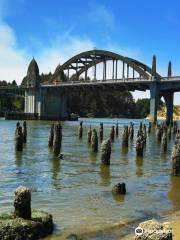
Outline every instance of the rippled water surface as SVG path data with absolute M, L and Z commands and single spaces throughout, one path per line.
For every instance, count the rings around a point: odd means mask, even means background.
M 129 149 L 122 149 L 122 132 L 124 124 L 128 124 L 131 120 L 118 120 L 119 124 L 119 136 L 115 140 L 112 146 L 111 164 L 110 167 L 101 166 L 100 161 L 100 151 L 96 154 L 92 153 L 90 148 L 87 143 L 87 132 L 90 124 L 98 130 L 100 121 L 104 122 L 104 132 L 105 138 L 109 136 L 111 126 L 117 122 L 117 120 L 107 119 L 83 119 L 83 139 L 79 140 L 77 135 L 79 122 L 67 122 L 63 123 L 63 128 L 62 151 L 65 159 L 60 160 L 54 157 L 52 152 L 48 147 L 48 138 L 50 122 L 40 121 L 28 121 L 28 135 L 27 142 L 22 153 L 16 153 L 14 147 L 14 135 L 16 122 L 0 120 L 0 191 L 0 211 L 12 210 L 14 190 L 20 185 L 24 185 L 32 189 L 32 204 L 33 208 L 49 211 L 54 217 L 54 221 L 56 224 L 56 230 L 54 236 L 47 239 L 63 239 L 63 237 L 71 233 L 77 233 L 96 232 L 97 234 L 87 234 L 87 239 L 118 239 L 119 233 L 117 229 L 113 231 L 114 227 L 123 223 L 139 219 L 154 217 L 160 217 L 166 212 L 178 209 L 180 184 L 180 179 L 171 176 L 171 154 L 174 141 L 174 137 L 169 141 L 167 154 L 162 154 L 160 150 L 160 146 L 155 139 L 154 133 L 148 136 L 144 158 L 136 158 L 135 142 L 139 120 L 132 120 L 135 124 L 135 136 L 134 141 L 129 141 Z M 114 184 L 122 181 L 126 183 L 127 189 L 127 196 L 116 198 L 112 196 L 111 189 Z M 105 234 L 99 229 L 104 229 Z

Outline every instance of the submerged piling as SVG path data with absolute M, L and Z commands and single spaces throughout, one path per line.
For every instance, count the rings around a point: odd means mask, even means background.
M 27 125 L 25 120 L 23 123 L 23 142 L 26 143 L 27 139 Z
M 30 189 L 21 186 L 16 189 L 15 193 L 14 208 L 15 208 L 14 213 L 14 217 L 17 218 L 21 218 L 29 220 L 31 219 L 31 194 Z
M 150 135 L 152 127 L 151 122 L 149 122 L 148 128 L 148 132 Z
M 101 163 L 106 165 L 110 165 L 111 148 L 111 141 L 109 138 L 108 140 L 104 140 L 102 143 L 101 148 Z
M 131 140 L 133 140 L 134 136 L 134 125 L 131 121 L 129 129 L 129 135 Z
M 48 145 L 50 147 L 54 146 L 53 145 L 54 133 L 54 123 L 53 123 L 50 128 L 49 136 Z
M 79 138 L 81 139 L 83 134 L 83 127 L 82 126 L 83 122 L 81 121 L 79 126 L 78 133 Z
M 94 129 L 92 130 L 91 143 L 91 147 L 93 152 L 97 152 L 98 150 L 98 138 L 96 129 Z
M 178 140 L 177 140 L 174 146 L 172 154 L 172 175 L 176 176 L 180 176 L 180 141 Z
M 140 136 L 137 138 L 136 145 L 136 156 L 138 156 L 142 157 L 143 156 L 144 142 L 143 138 L 144 137 Z
M 22 127 L 18 124 L 16 128 L 15 137 L 15 147 L 17 151 L 22 151 L 23 149 L 23 136 Z
M 156 130 L 156 138 L 158 142 L 161 142 L 162 134 L 162 130 L 160 125 L 157 125 Z
M 103 123 L 100 123 L 99 134 L 99 138 L 101 142 L 103 139 Z
M 161 148 L 163 152 L 166 152 L 167 150 L 167 130 L 164 130 L 161 143 Z
M 119 184 L 115 184 L 112 189 L 112 193 L 116 195 L 125 195 L 126 193 L 126 187 L 125 183 L 117 183 Z
M 91 127 L 90 125 L 87 135 L 87 141 L 89 145 L 91 142 L 92 132 Z
M 112 126 L 110 134 L 110 139 L 112 143 L 114 140 L 115 133 L 115 129 L 114 126 Z
M 122 146 L 124 147 L 128 147 L 128 141 L 129 135 L 128 130 L 128 126 L 124 126 L 124 129 L 122 141 Z
M 54 128 L 54 132 L 53 145 L 53 151 L 56 156 L 58 156 L 60 153 L 61 148 L 62 136 L 62 126 L 58 123 L 59 124 L 55 124 Z
M 170 124 L 167 131 L 167 133 L 169 141 L 171 138 L 172 132 L 172 128 Z
M 116 137 L 119 135 L 119 127 L 117 122 L 116 124 L 116 129 L 115 127 Z

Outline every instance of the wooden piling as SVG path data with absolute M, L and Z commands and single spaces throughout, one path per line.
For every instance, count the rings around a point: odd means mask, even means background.
M 101 142 L 103 139 L 103 123 L 100 123 L 99 134 L 99 138 Z
M 17 151 L 22 151 L 23 149 L 23 135 L 22 128 L 19 124 L 17 128 L 16 127 L 15 140 L 15 147 Z
M 101 147 L 101 163 L 106 165 L 110 165 L 111 148 L 111 140 L 109 139 L 104 141 L 103 140 Z
M 115 129 L 113 125 L 111 128 L 110 137 L 111 142 L 115 141 L 114 140 L 115 133 Z
M 93 152 L 97 152 L 98 150 L 98 138 L 96 129 L 94 129 L 92 130 L 91 143 L 91 147 Z
M 53 145 L 54 133 L 54 123 L 53 123 L 50 128 L 49 136 L 48 145 L 50 147 L 54 146 Z
M 91 142 L 92 132 L 91 127 L 90 125 L 87 135 L 87 141 L 89 145 Z
M 122 141 L 122 146 L 124 147 L 128 147 L 128 141 L 129 135 L 128 130 L 128 126 L 124 126 L 124 129 Z
M 83 127 L 82 126 L 83 122 L 81 121 L 79 126 L 78 133 L 79 138 L 81 139 L 83 134 Z
M 60 153 L 61 148 L 62 136 L 62 126 L 58 123 L 59 124 L 55 124 L 54 128 L 54 132 L 53 147 L 53 151 L 56 156 L 58 156 Z
M 23 142 L 26 143 L 27 139 L 27 125 L 25 120 L 23 123 Z

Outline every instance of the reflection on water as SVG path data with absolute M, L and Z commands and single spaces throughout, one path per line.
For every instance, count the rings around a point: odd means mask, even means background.
M 110 185 L 111 176 L 110 173 L 110 166 L 108 166 L 103 164 L 101 165 L 100 166 L 100 175 L 102 179 L 102 184 L 106 186 Z
M 113 226 L 117 226 L 130 220 L 141 219 L 149 216 L 153 217 L 160 216 L 166 211 L 174 210 L 179 208 L 180 194 L 180 182 L 179 178 L 171 177 L 171 153 L 174 140 L 173 133 L 171 140 L 168 140 L 168 146 L 167 153 L 161 153 L 160 145 L 156 141 L 153 131 L 148 136 L 143 158 L 136 157 L 136 151 L 135 147 L 137 132 L 138 120 L 134 120 L 135 131 L 134 140 L 129 141 L 129 148 L 122 147 L 122 140 L 123 126 L 128 124 L 131 120 L 93 119 L 83 119 L 83 139 L 78 139 L 78 122 L 69 122 L 63 123 L 63 130 L 62 147 L 63 159 L 59 159 L 54 157 L 51 149 L 47 148 L 50 122 L 42 121 L 30 121 L 27 123 L 28 129 L 27 142 L 22 153 L 15 151 L 14 144 L 14 134 L 16 123 L 15 121 L 0 121 L 0 148 L 1 152 L 0 167 L 1 178 L 0 179 L 0 210 L 7 210 L 12 209 L 13 194 L 16 187 L 20 185 L 25 185 L 32 189 L 32 207 L 38 209 L 45 210 L 51 212 L 58 227 L 55 232 L 58 236 L 53 235 L 50 239 L 63 239 L 63 237 L 72 233 L 81 233 L 94 232 L 92 238 L 90 233 L 88 239 L 117 239 L 121 232 L 118 227 L 115 231 Z M 92 153 L 90 147 L 87 143 L 87 132 L 90 124 L 98 130 L 100 121 L 104 123 L 104 140 L 109 137 L 111 126 L 116 124 L 118 120 L 120 136 L 116 137 L 112 145 L 111 166 L 105 166 L 101 165 L 100 156 L 100 142 L 98 153 Z M 112 186 L 120 182 L 125 182 L 127 189 L 127 196 L 112 196 Z M 101 229 L 107 229 L 109 230 L 102 233 Z
M 168 194 L 168 196 L 170 200 L 173 204 L 174 211 L 175 209 L 176 211 L 179 207 L 180 199 L 180 181 L 179 177 L 171 176 L 170 179 L 170 188 Z
M 22 164 L 22 152 L 18 151 L 15 151 L 15 163 L 19 168 Z
M 143 157 L 139 156 L 136 156 L 136 168 L 137 166 L 136 171 L 136 175 L 139 177 L 143 176 Z

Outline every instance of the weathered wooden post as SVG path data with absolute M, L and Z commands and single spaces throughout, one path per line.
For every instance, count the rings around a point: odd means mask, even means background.
M 16 131 L 17 132 L 20 125 L 20 123 L 18 121 L 16 124 L 15 136 L 16 135 Z
M 88 142 L 89 145 L 91 143 L 91 139 L 92 133 L 91 126 L 90 126 L 87 134 Z
M 146 143 L 147 135 L 146 126 L 144 123 L 143 128 L 143 133 L 142 131 L 143 141 L 145 145 Z
M 144 142 L 144 138 L 143 140 L 142 136 L 140 136 L 137 138 L 136 145 L 136 156 L 138 156 L 142 157 L 143 155 Z
M 167 131 L 168 139 L 170 140 L 171 139 L 172 131 L 171 125 L 170 124 Z
M 116 195 L 120 195 L 118 194 L 122 195 L 125 195 L 126 193 L 126 187 L 125 183 L 119 183 L 115 185 L 114 185 L 112 189 L 112 193 Z
M 110 139 L 112 143 L 114 140 L 115 133 L 115 129 L 114 126 L 112 126 L 110 134 Z
M 116 130 L 115 128 L 116 134 L 116 138 L 119 134 L 119 127 L 117 122 L 116 124 Z
M 22 128 L 19 124 L 17 128 L 16 127 L 15 138 L 15 143 L 16 141 L 15 147 L 17 151 L 22 151 L 23 149 L 23 135 Z
M 56 124 L 55 124 L 54 128 L 54 132 L 53 147 L 53 151 L 56 156 L 58 156 L 60 152 L 61 148 L 62 136 L 62 125 L 61 127 L 60 123 Z
M 161 143 L 161 148 L 163 152 L 166 152 L 167 150 L 167 130 L 164 129 Z
M 108 140 L 104 140 L 102 143 L 101 148 L 101 163 L 106 165 L 110 165 L 111 148 L 111 141 L 109 138 Z
M 176 134 L 177 132 L 178 126 L 177 125 L 177 121 L 174 121 L 173 126 L 173 133 Z
M 25 120 L 23 123 L 23 142 L 26 143 L 27 139 L 27 125 Z
M 172 175 L 176 176 L 180 176 L 180 141 L 177 141 L 175 145 L 174 146 L 172 154 Z
M 103 123 L 100 123 L 99 134 L 99 138 L 101 142 L 103 139 Z
M 83 127 L 82 126 L 83 122 L 81 120 L 79 127 L 78 133 L 80 140 L 82 138 L 83 132 Z
M 140 122 L 139 130 L 140 134 L 141 135 L 143 131 L 143 124 L 144 123 Z
M 17 218 L 21 218 L 29 220 L 31 219 L 31 193 L 30 189 L 21 186 L 16 189 L 15 194 L 14 206 L 15 208 L 14 213 L 14 217 Z
M 131 121 L 129 131 L 130 139 L 133 140 L 134 136 L 134 125 Z
M 96 129 L 93 129 L 92 132 L 91 143 L 91 147 L 93 152 L 97 152 L 98 150 L 98 138 Z
M 50 147 L 54 146 L 53 145 L 54 133 L 54 123 L 53 123 L 50 128 L 49 136 L 48 145 Z
M 128 126 L 124 126 L 124 129 L 122 141 L 122 146 L 124 147 L 128 147 L 128 141 L 129 135 L 128 130 Z
M 157 125 L 156 132 L 156 137 L 158 142 L 161 142 L 162 134 L 161 126 Z
M 150 134 L 151 133 L 151 129 L 152 127 L 151 122 L 149 122 L 148 129 L 148 133 Z

